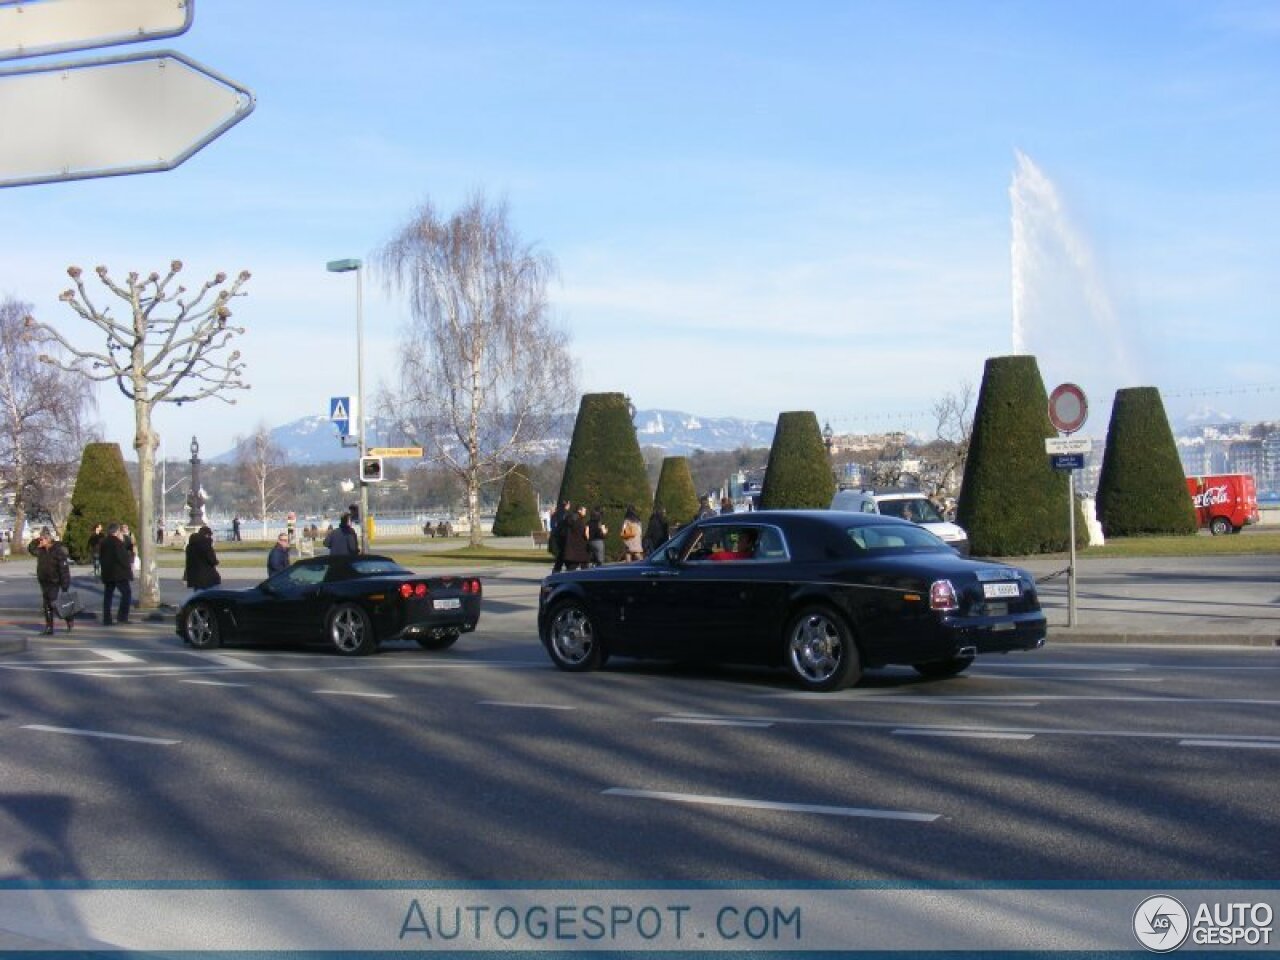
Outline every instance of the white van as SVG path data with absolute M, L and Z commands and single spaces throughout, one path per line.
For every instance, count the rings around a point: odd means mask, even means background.
M 853 512 L 874 513 L 893 516 L 908 520 L 926 528 L 962 555 L 968 555 L 970 548 L 967 533 L 959 526 L 944 519 L 934 504 L 921 491 L 898 489 L 876 490 L 843 489 L 836 492 L 830 509 Z

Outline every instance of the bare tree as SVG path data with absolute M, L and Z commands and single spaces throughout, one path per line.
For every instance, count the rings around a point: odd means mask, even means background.
M 388 288 L 409 293 L 412 321 L 405 335 L 400 388 L 402 403 L 420 443 L 461 480 L 466 491 L 471 544 L 481 543 L 479 512 L 481 485 L 501 479 L 513 464 L 524 460 L 553 428 L 555 415 L 576 404 L 576 372 L 569 352 L 567 334 L 550 319 L 545 289 L 553 268 L 552 258 L 519 241 L 510 225 L 505 201 L 490 205 L 477 193 L 455 214 L 445 219 L 427 202 L 379 253 Z
M 928 472 L 921 482 L 929 488 L 926 492 L 935 497 L 955 496 L 962 480 L 973 427 L 974 386 L 966 381 L 953 393 L 947 394 L 936 402 L 932 409 L 935 420 L 935 440 L 928 447 Z
M 251 276 L 243 270 L 228 287 L 226 274 L 221 272 L 191 293 L 175 279 L 182 269 L 181 261 L 173 260 L 164 276 L 154 272 L 144 278 L 132 271 L 123 285 L 112 279 L 105 265 L 95 271 L 105 289 L 126 303 L 128 319 L 118 322 L 106 306 L 99 308 L 90 297 L 78 266 L 67 268 L 75 288 L 64 291 L 59 298 L 96 328 L 104 343 L 100 349 L 79 349 L 53 327 L 30 318 L 27 325 L 36 339 L 57 344 L 75 359 L 68 361 L 58 356 L 41 356 L 45 362 L 95 381 L 114 381 L 123 395 L 133 402 L 135 417 L 135 446 L 139 467 L 139 521 L 143 532 L 155 529 L 154 460 L 160 438 L 151 427 L 153 407 L 162 402 L 181 404 L 212 397 L 234 404 L 227 391 L 249 388 L 243 380 L 244 365 L 238 351 L 225 352 L 229 342 L 244 329 L 229 324 L 231 302 Z M 141 606 L 157 607 L 160 599 L 152 536 L 138 537 L 142 565 Z
M 267 537 L 267 518 L 269 511 L 275 508 L 278 499 L 287 486 L 284 474 L 284 454 L 273 438 L 265 423 L 260 423 L 250 438 L 236 438 L 237 467 L 243 482 L 252 489 L 256 501 L 257 515 L 262 524 L 263 537 Z
M 46 513 L 59 529 L 64 523 L 80 451 L 91 438 L 86 418 L 96 407 L 93 395 L 83 389 L 79 379 L 60 369 L 40 363 L 36 349 L 26 332 L 26 320 L 32 308 L 29 304 L 9 298 L 0 303 L 0 483 L 11 502 L 14 520 L 12 534 L 15 545 L 24 539 L 23 530 L 28 512 Z

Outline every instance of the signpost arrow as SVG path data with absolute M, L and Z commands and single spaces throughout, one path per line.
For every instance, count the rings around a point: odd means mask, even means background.
M 173 51 L 156 52 L 0 71 L 0 128 L 9 132 L 0 143 L 0 187 L 169 170 L 175 168 L 253 111 L 256 102 L 252 91 Z
M 186 32 L 191 25 L 194 14 L 194 0 L 131 0 L 125 3 L 100 0 L 43 0 L 0 5 L 0 60 L 38 56 L 103 46 L 173 37 Z

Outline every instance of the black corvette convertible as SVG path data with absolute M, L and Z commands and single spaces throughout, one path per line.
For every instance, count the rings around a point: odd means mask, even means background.
M 716 516 L 685 527 L 647 560 L 551 575 L 542 583 L 538 620 L 540 637 L 553 663 L 568 672 L 599 669 L 610 655 L 785 666 L 806 689 L 827 691 L 857 683 L 863 668 L 903 663 L 930 677 L 952 676 L 966 669 L 978 654 L 1034 649 L 1043 645 L 1047 626 L 1030 573 L 998 562 L 963 558 L 926 529 L 893 517 L 837 511 L 770 511 Z
M 215 648 L 224 642 L 309 643 L 326 641 L 341 655 L 360 655 L 374 652 L 382 641 L 412 637 L 425 649 L 449 648 L 462 633 L 474 630 L 479 619 L 482 591 L 480 580 L 473 577 L 419 576 L 381 555 L 324 556 L 301 560 L 250 589 L 213 588 L 195 593 L 178 611 L 175 631 L 196 649 Z

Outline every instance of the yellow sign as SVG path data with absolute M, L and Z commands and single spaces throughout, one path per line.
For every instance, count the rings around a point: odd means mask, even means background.
M 370 448 L 366 451 L 366 455 L 373 457 L 396 458 L 422 458 L 424 452 L 422 447 L 387 447 L 385 448 Z

